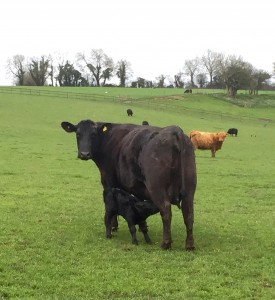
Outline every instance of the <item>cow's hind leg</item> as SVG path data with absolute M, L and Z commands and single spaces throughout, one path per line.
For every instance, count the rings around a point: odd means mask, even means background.
M 164 202 L 163 206 L 161 207 L 160 208 L 160 212 L 163 224 L 163 241 L 161 245 L 161 247 L 165 250 L 170 249 L 171 247 L 172 242 L 171 233 L 171 222 L 172 218 L 171 205 L 169 202 Z
M 182 201 L 182 212 L 186 229 L 187 236 L 186 238 L 185 249 L 190 251 L 195 249 L 194 243 L 193 232 L 194 215 L 193 202 L 193 195 L 189 193 L 190 194 L 186 195 Z
M 148 229 L 146 221 L 141 222 L 139 223 L 139 227 L 142 232 L 144 236 L 144 238 L 146 242 L 146 243 L 151 244 L 152 242 L 148 234 Z

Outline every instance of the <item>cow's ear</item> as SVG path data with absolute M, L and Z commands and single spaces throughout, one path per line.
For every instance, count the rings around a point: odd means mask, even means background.
M 76 126 L 68 122 L 63 122 L 62 121 L 61 126 L 65 131 L 69 133 L 74 132 L 76 132 Z
M 111 125 L 113 124 L 109 123 L 103 123 L 105 124 L 101 124 L 98 128 L 99 132 L 102 133 L 108 132 L 111 128 Z

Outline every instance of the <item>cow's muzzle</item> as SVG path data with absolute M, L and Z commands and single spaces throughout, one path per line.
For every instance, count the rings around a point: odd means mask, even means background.
M 89 152 L 80 152 L 78 157 L 82 160 L 87 160 L 91 159 L 91 153 Z

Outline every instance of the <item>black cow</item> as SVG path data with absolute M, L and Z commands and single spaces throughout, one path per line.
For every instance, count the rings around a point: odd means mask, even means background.
M 186 93 L 192 93 L 192 89 L 187 89 L 183 92 Z
M 78 157 L 82 160 L 93 160 L 99 169 L 101 176 L 101 181 L 104 189 L 115 187 L 122 189 L 140 199 L 147 199 L 152 201 L 159 209 L 163 224 L 163 236 L 162 249 L 170 249 L 172 241 L 171 234 L 171 204 L 177 204 L 181 203 L 181 207 L 187 234 L 185 246 L 188 251 L 194 249 L 193 228 L 194 215 L 193 208 L 193 203 L 196 186 L 196 169 L 194 149 L 191 141 L 178 126 L 171 126 L 162 128 L 151 126 L 146 126 L 130 124 L 120 124 L 96 122 L 89 120 L 82 120 L 76 125 L 66 122 L 61 123 L 62 128 L 67 132 L 76 132 L 78 151 Z
M 148 121 L 144 121 L 143 120 L 142 125 L 149 125 Z
M 227 133 L 232 136 L 235 135 L 235 137 L 237 137 L 238 131 L 238 129 L 236 128 L 232 128 L 228 129 Z
M 132 109 L 127 109 L 127 115 L 129 116 L 133 116 L 133 112 Z
M 120 215 L 127 221 L 130 232 L 132 236 L 132 243 L 137 245 L 138 241 L 136 237 L 136 230 L 135 225 L 139 225 L 140 229 L 144 235 L 145 240 L 147 243 L 151 243 L 147 228 L 146 219 L 151 215 L 155 214 L 159 212 L 159 210 L 152 201 L 145 200 L 143 201 L 132 195 L 120 189 L 116 188 L 108 188 L 103 191 L 103 195 L 105 206 L 105 215 L 106 237 L 111 239 L 112 223 L 113 216 Z

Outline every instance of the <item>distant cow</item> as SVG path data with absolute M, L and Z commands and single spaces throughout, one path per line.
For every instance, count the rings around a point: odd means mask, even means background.
M 238 129 L 236 128 L 232 128 L 228 129 L 227 133 L 232 136 L 235 135 L 235 137 L 237 137 L 238 131 Z
M 142 125 L 149 125 L 148 121 L 144 121 L 143 120 Z
M 186 93 L 192 93 L 192 89 L 187 89 L 183 92 Z
M 120 188 L 130 194 L 134 194 L 137 198 L 151 200 L 160 211 L 163 225 L 163 241 L 161 245 L 162 249 L 169 249 L 172 243 L 171 230 L 171 204 L 180 204 L 187 233 L 185 244 L 186 251 L 194 249 L 193 228 L 194 215 L 193 204 L 196 187 L 196 169 L 194 149 L 190 140 L 178 126 L 170 126 L 162 128 L 158 127 L 129 124 L 119 124 L 99 122 L 88 120 L 83 120 L 75 125 L 65 121 L 61 123 L 62 128 L 69 133 L 76 132 L 78 156 L 81 160 L 93 160 L 99 169 L 101 176 L 101 181 L 104 190 L 111 188 Z
M 207 150 L 211 150 L 212 156 L 213 157 L 215 157 L 215 154 L 217 150 L 221 149 L 223 143 L 228 133 L 224 132 L 214 132 L 216 133 L 207 132 L 195 131 L 197 130 L 190 132 L 189 136 L 193 144 L 194 148 L 194 149 Z
M 109 188 L 104 190 L 103 195 L 104 200 L 105 204 L 105 215 L 106 237 L 111 239 L 111 233 L 112 227 L 111 222 L 114 216 L 120 215 L 127 221 L 130 232 L 132 236 L 132 243 L 137 245 L 138 241 L 136 237 L 136 230 L 135 225 L 139 225 L 140 229 L 144 235 L 145 240 L 147 243 L 151 243 L 151 240 L 149 236 L 147 227 L 146 220 L 149 216 L 155 214 L 160 211 L 152 201 L 144 200 L 143 201 L 132 195 L 120 189 L 116 188 Z
M 127 115 L 129 116 L 133 116 L 133 112 L 132 109 L 127 109 Z

